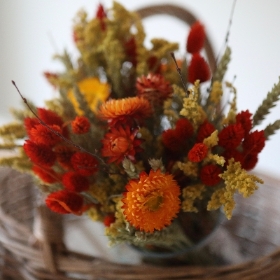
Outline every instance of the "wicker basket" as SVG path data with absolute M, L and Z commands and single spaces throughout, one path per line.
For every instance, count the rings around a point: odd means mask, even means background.
M 31 177 L 8 168 L 0 168 L 0 266 L 2 279 L 14 279 L 19 280 L 23 279 L 40 280 L 51 279 L 55 280 L 86 279 L 92 280 L 97 279 L 131 280 L 184 279 L 263 279 L 279 279 L 280 265 L 280 222 L 278 222 L 280 213 L 279 200 L 280 190 L 278 186 L 280 182 L 263 176 L 266 182 L 255 195 L 248 199 L 239 201 L 233 219 L 222 226 L 234 242 L 238 244 L 239 252 L 243 257 L 243 261 L 233 265 L 204 267 L 194 266 L 159 267 L 146 264 L 132 265 L 116 264 L 97 257 L 76 253 L 66 248 L 64 244 L 63 224 L 62 217 L 51 212 L 42 205 L 37 206 L 38 196 L 36 188 L 33 184 Z M 181 19 L 189 25 L 195 21 L 194 16 L 186 10 L 170 5 L 155 6 L 139 10 L 140 15 L 144 18 L 156 14 L 169 14 Z M 205 48 L 212 70 L 215 66 L 215 60 L 211 46 L 207 40 Z

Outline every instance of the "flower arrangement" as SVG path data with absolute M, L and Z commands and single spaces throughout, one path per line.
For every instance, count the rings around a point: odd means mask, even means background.
M 235 206 L 234 195 L 239 193 L 246 197 L 251 196 L 263 180 L 247 172 L 257 165 L 258 157 L 268 139 L 280 126 L 280 119 L 261 130 L 256 129 L 280 97 L 280 83 L 275 85 L 254 114 L 247 110 L 238 112 L 236 106 L 236 88 L 224 80 L 231 54 L 230 47 L 226 48 L 215 69 L 211 69 L 202 52 L 205 38 L 205 27 L 199 22 L 194 23 L 187 37 L 185 57 L 175 58 L 174 54 L 178 49 L 178 44 L 162 39 L 153 39 L 151 49 L 144 46 L 145 33 L 140 19 L 137 14 L 128 11 L 115 1 L 113 7 L 106 11 L 100 4 L 94 18 L 90 19 L 84 11 L 78 13 L 73 30 L 73 38 L 80 55 L 75 63 L 67 52 L 56 56 L 65 66 L 65 71 L 60 73 L 44 73 L 50 84 L 58 90 L 60 96 L 46 102 L 45 108 L 39 108 L 24 99 L 27 109 L 13 111 L 16 121 L 0 128 L 3 149 L 17 149 L 18 155 L 1 159 L 0 163 L 32 174 L 45 197 L 45 203 L 52 211 L 62 214 L 88 215 L 92 220 L 104 222 L 105 232 L 112 244 L 126 242 L 136 245 L 157 245 L 175 247 L 195 241 L 197 233 L 188 237 L 183 236 L 177 221 L 182 213 L 193 213 L 205 224 L 206 213 L 223 208 L 226 217 L 230 219 Z M 225 96 L 228 110 L 221 107 Z M 186 227 L 192 227 L 185 219 Z

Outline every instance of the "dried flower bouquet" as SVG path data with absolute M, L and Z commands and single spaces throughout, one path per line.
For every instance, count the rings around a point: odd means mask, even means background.
M 56 56 L 65 66 L 65 71 L 60 73 L 45 72 L 46 79 L 59 91 L 59 96 L 46 102 L 45 108 L 38 108 L 27 100 L 25 110 L 13 110 L 16 121 L 0 128 L 3 149 L 17 149 L 17 156 L 0 159 L 0 163 L 32 174 L 45 196 L 46 205 L 53 211 L 63 214 L 88 215 L 92 220 L 104 222 L 106 233 L 112 244 L 126 242 L 136 245 L 162 245 L 172 248 L 193 244 L 196 237 L 183 234 L 176 218 L 182 214 L 192 212 L 203 220 L 204 213 L 222 208 L 229 220 L 235 207 L 234 194 L 239 193 L 246 197 L 251 196 L 263 180 L 247 172 L 255 167 L 258 157 L 268 139 L 280 126 L 280 119 L 261 130 L 256 128 L 280 98 L 280 81 L 275 85 L 253 115 L 249 110 L 238 112 L 236 105 L 236 91 L 235 86 L 223 80 L 230 60 L 231 51 L 228 46 L 218 62 L 215 70 L 211 71 L 202 51 L 205 38 L 205 27 L 198 21 L 191 28 L 186 40 L 186 56 L 176 59 L 170 54 L 178 50 L 178 44 L 162 39 L 153 39 L 151 49 L 144 46 L 145 33 L 140 19 L 137 14 L 128 11 L 115 1 L 113 7 L 106 11 L 100 4 L 94 18 L 89 18 L 84 10 L 78 13 L 73 29 L 73 38 L 80 55 L 75 62 L 67 52 Z M 228 110 L 222 108 L 224 95 L 227 99 Z M 191 227 L 191 223 L 184 226 Z

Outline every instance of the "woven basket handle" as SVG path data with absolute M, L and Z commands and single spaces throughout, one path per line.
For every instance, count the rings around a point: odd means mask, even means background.
M 140 16 L 143 20 L 144 19 L 151 16 L 158 15 L 169 15 L 179 19 L 186 23 L 186 24 L 190 26 L 197 21 L 197 19 L 190 11 L 178 6 L 169 4 L 164 4 L 160 5 L 153 5 L 141 8 L 136 10 L 136 11 Z M 215 56 L 212 45 L 210 42 L 208 35 L 206 33 L 206 36 L 204 48 L 206 53 L 207 59 L 211 69 L 211 70 L 213 74 L 216 67 L 216 63 Z

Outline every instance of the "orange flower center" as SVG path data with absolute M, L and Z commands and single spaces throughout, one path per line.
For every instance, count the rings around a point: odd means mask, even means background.
M 154 212 L 158 210 L 161 206 L 163 201 L 163 196 L 162 196 L 158 194 L 152 193 L 154 194 L 149 194 L 149 196 L 147 198 L 145 203 L 144 204 L 148 209 L 149 211 Z
M 123 137 L 117 137 L 119 138 L 115 138 L 111 143 L 111 150 L 116 153 L 125 153 L 129 148 L 131 143 L 130 142 L 127 138 Z

